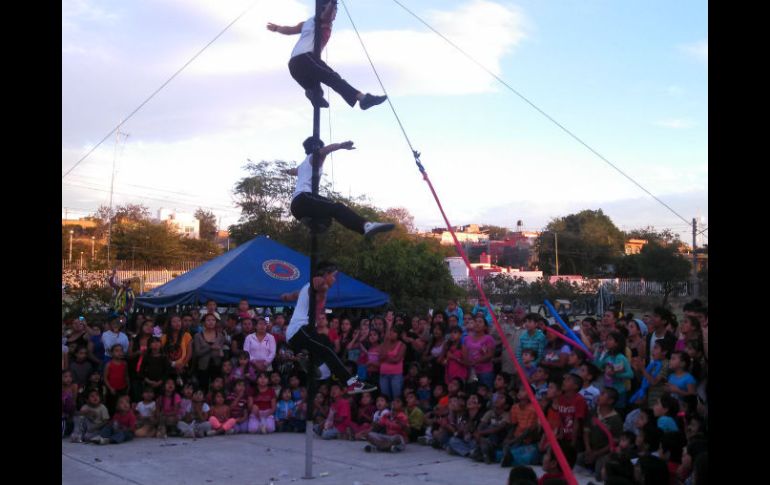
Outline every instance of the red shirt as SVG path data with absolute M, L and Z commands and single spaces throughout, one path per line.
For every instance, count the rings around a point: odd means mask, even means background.
M 275 390 L 271 387 L 268 387 L 265 391 L 257 392 L 255 396 L 253 401 L 257 406 L 260 411 L 268 410 L 272 408 L 272 400 L 276 398 Z
M 389 413 L 380 418 L 380 424 L 386 427 L 386 435 L 401 435 L 406 440 L 408 440 L 408 418 L 403 411 L 397 414 Z
M 563 394 L 557 400 L 554 406 L 560 417 L 563 440 L 571 441 L 580 435 L 580 430 L 576 429 L 576 419 L 585 420 L 587 413 L 587 405 L 585 399 L 580 394 L 576 394 L 571 398 Z
M 538 485 L 542 485 L 544 484 L 546 480 L 553 479 L 563 479 L 567 480 L 563 473 L 559 472 L 560 473 L 547 473 L 540 477 L 538 481 Z
M 113 360 L 108 363 L 105 374 L 105 380 L 114 390 L 122 390 L 128 388 L 127 375 L 126 371 L 127 369 L 127 361 L 118 362 Z
M 350 405 L 349 401 L 345 398 L 339 397 L 332 403 L 331 408 L 334 412 L 334 419 L 333 419 L 335 427 L 340 433 L 344 433 L 348 427 L 351 427 L 352 423 Z
M 112 421 L 118 427 L 123 430 L 127 430 L 134 431 L 136 427 L 136 418 L 133 412 L 129 412 L 124 413 L 118 412 L 113 416 Z

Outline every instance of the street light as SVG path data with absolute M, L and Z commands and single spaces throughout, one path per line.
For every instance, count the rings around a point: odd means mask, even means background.
M 82 250 L 80 253 L 80 266 L 81 270 L 83 266 L 83 256 L 84 252 Z
M 93 236 L 91 237 L 92 243 L 92 247 L 91 254 L 92 262 L 94 261 L 95 257 L 95 236 Z
M 70 236 L 69 245 L 69 253 L 68 262 L 71 263 L 72 259 L 72 246 L 74 230 L 70 229 L 69 232 Z

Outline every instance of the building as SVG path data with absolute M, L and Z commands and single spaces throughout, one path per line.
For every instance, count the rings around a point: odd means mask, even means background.
M 513 278 L 522 278 L 529 283 L 543 277 L 542 271 L 523 271 L 517 268 L 503 267 L 492 264 L 490 254 L 482 253 L 479 263 L 470 263 L 477 278 L 482 281 L 488 276 L 494 276 L 500 274 L 508 275 Z M 469 279 L 469 272 L 467 267 L 461 257 L 448 257 L 444 259 L 449 268 L 455 283 L 459 284 Z
M 162 208 L 158 210 L 158 221 L 165 223 L 174 228 L 177 233 L 182 235 L 187 238 L 196 239 L 200 239 L 200 221 L 195 218 L 193 214 L 178 212 L 174 210 Z
M 645 239 L 630 239 L 626 242 L 625 247 L 626 255 L 637 254 L 641 253 L 643 246 L 649 242 Z

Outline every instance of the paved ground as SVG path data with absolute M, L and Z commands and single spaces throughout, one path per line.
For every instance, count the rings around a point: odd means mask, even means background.
M 428 483 L 446 485 L 505 484 L 509 471 L 497 465 L 486 465 L 415 444 L 402 453 L 364 453 L 363 442 L 314 440 L 314 480 L 303 480 L 305 462 L 303 434 L 279 433 L 265 436 L 253 435 L 220 436 L 196 440 L 177 438 L 161 439 L 141 439 L 118 445 L 73 444 L 66 440 L 62 440 L 62 485 L 236 485 L 276 485 L 310 483 L 315 485 L 403 485 Z M 589 476 L 577 475 L 581 485 L 586 485 L 590 480 Z M 541 476 L 542 470 L 535 466 L 536 473 Z

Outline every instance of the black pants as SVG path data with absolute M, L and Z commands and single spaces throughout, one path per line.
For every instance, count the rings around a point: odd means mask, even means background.
M 353 107 L 357 101 L 356 97 L 359 91 L 354 88 L 329 66 L 320 59 L 316 58 L 312 53 L 306 53 L 291 58 L 289 65 L 290 74 L 305 90 L 317 91 L 321 89 L 320 83 L 325 84 L 342 96 L 349 105 Z
M 331 346 L 323 343 L 323 337 L 313 330 L 309 329 L 307 324 L 299 329 L 295 335 L 289 340 L 289 344 L 296 353 L 303 349 L 307 349 L 316 363 L 325 363 L 336 378 L 346 384 L 352 376 Z M 313 378 L 313 371 L 311 368 L 309 378 Z
M 306 192 L 303 192 L 295 197 L 292 202 L 290 208 L 292 214 L 299 220 L 306 217 L 317 218 L 332 218 L 336 220 L 345 227 L 353 231 L 363 234 L 366 220 L 351 209 L 345 205 L 339 202 L 335 202 L 327 198 Z

